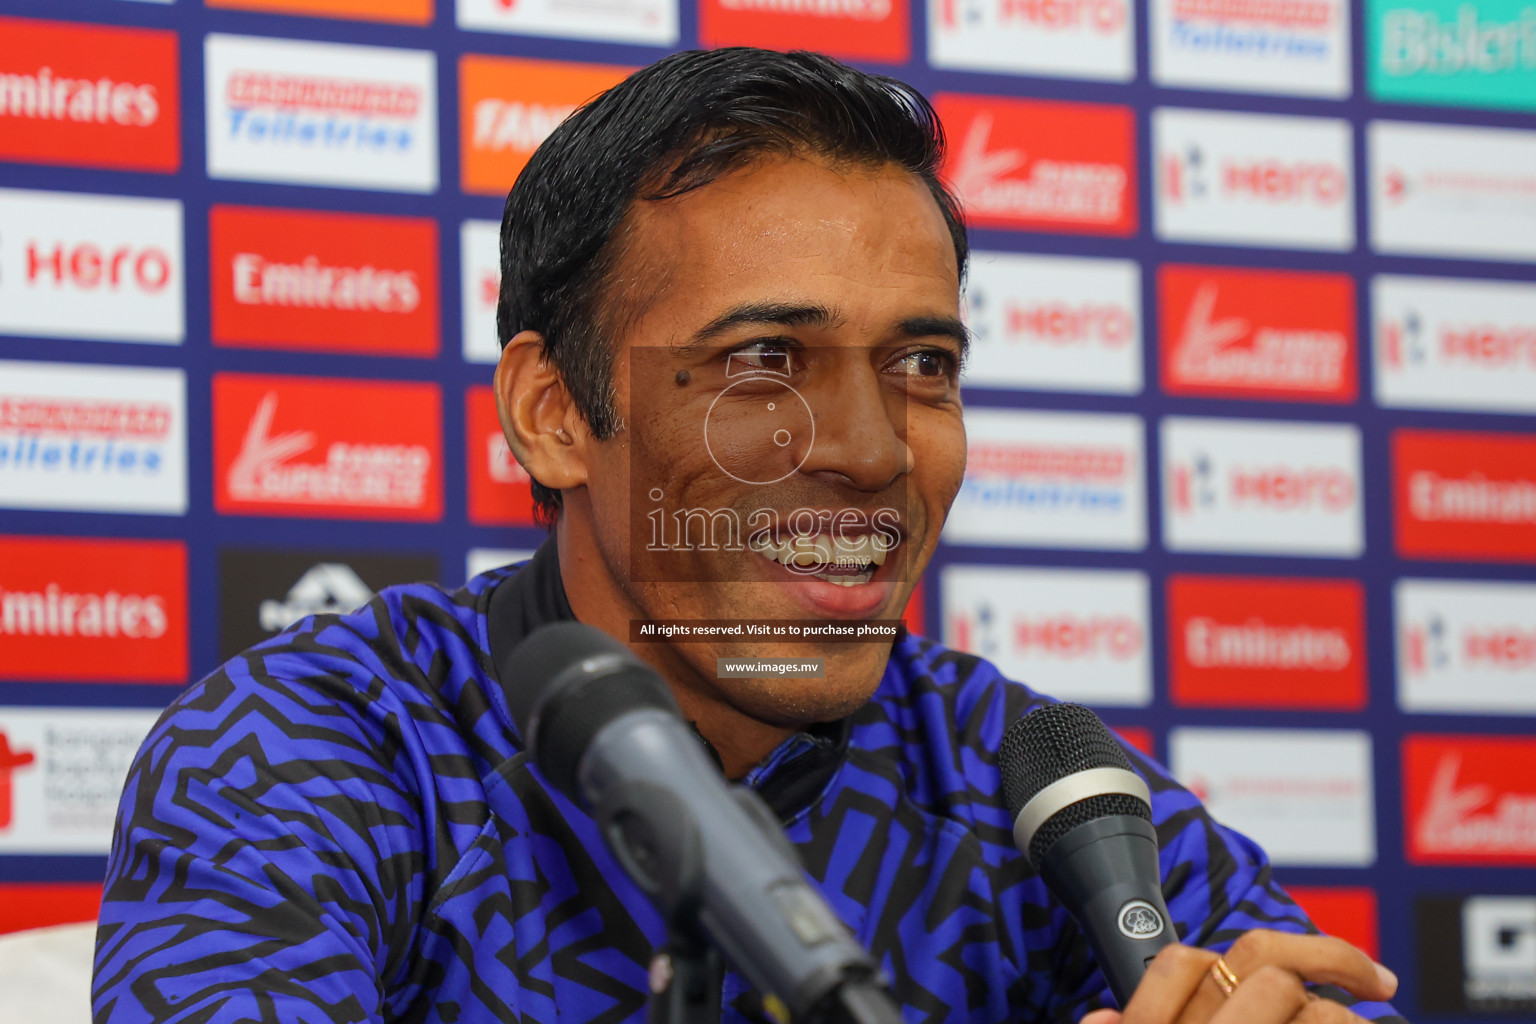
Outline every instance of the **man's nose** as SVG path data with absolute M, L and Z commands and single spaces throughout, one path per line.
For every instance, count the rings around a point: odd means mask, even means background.
M 821 383 L 814 393 L 805 395 L 812 412 L 815 432 L 810 451 L 801 466 L 801 474 L 838 477 L 859 490 L 873 492 L 887 488 L 912 468 L 912 454 L 906 443 L 905 396 L 882 386 L 878 370 L 868 365 L 841 373 Z

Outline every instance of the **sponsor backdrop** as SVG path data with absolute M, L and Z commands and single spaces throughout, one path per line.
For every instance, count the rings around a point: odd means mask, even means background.
M 527 481 L 501 441 L 491 392 L 500 200 L 532 151 L 575 105 L 673 48 L 749 43 L 816 48 L 910 80 L 934 98 L 952 141 L 947 173 L 969 209 L 975 254 L 964 310 L 976 338 L 967 380 L 971 468 L 912 616 L 931 634 L 984 655 L 1047 692 L 1087 702 L 1272 852 L 1280 875 L 1322 924 L 1379 953 L 1406 978 L 1400 1003 L 1418 1019 L 1457 1021 L 1536 1011 L 1536 6 L 1527 0 L 508 0 L 0 0 L 0 932 L 92 915 L 118 786 L 137 742 L 176 691 L 243 647 L 314 611 L 353 609 L 387 583 L 430 577 L 451 586 L 536 546 Z

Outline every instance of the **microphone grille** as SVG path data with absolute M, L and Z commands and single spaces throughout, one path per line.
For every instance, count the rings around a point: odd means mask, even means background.
M 1004 798 L 1011 817 L 1015 822 L 1025 805 L 1046 786 L 1074 774 L 1096 768 L 1133 769 L 1122 747 L 1092 711 L 1074 703 L 1049 704 L 1016 720 L 1006 731 L 999 752 Z M 1066 806 L 1038 826 L 1022 853 L 1037 868 L 1045 854 L 1057 841 L 1078 826 L 1103 817 L 1129 815 L 1151 820 L 1151 809 L 1142 799 L 1121 793 L 1099 793 Z
M 1060 703 L 1047 705 L 1019 718 L 1008 727 L 1002 740 L 999 756 L 1004 798 L 1011 817 L 1015 818 L 1031 798 L 1047 786 L 1067 776 L 1095 768 L 1119 768 L 1131 772 L 1131 764 L 1120 745 L 1092 711 L 1078 704 Z

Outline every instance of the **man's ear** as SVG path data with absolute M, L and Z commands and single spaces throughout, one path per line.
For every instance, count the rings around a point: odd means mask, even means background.
M 556 367 L 546 358 L 543 335 L 533 331 L 522 331 L 509 340 L 502 353 L 495 372 L 494 385 L 499 419 L 512 454 L 531 476 L 545 486 L 558 491 L 583 485 L 587 479 L 586 448 L 592 437 Z

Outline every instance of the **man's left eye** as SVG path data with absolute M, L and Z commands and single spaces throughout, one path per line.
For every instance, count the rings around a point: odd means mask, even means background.
M 929 378 L 947 376 L 950 372 L 953 360 L 947 353 L 933 350 L 925 350 L 907 354 L 902 358 L 901 363 L 906 373 L 910 375 Z

